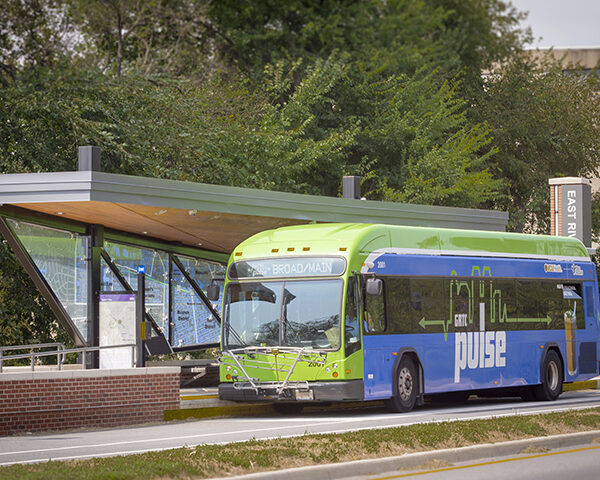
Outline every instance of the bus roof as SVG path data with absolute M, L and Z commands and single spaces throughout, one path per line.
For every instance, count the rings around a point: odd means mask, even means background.
M 269 257 L 274 254 L 285 255 L 338 254 L 345 251 L 347 256 L 359 252 L 390 251 L 390 253 L 511 257 L 589 261 L 589 256 L 585 247 L 578 239 L 566 237 L 499 232 L 372 224 L 345 223 L 347 224 L 315 224 L 284 227 L 259 233 L 249 238 L 235 248 L 231 259 L 240 260 L 246 258 Z

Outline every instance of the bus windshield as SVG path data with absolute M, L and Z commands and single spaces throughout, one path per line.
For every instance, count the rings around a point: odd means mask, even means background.
M 223 323 L 223 341 L 226 348 L 236 348 L 248 346 L 285 346 L 302 347 L 310 349 L 327 349 L 336 350 L 340 348 L 340 321 L 342 288 L 343 284 L 342 280 L 304 280 L 300 281 L 283 281 L 240 283 L 229 282 L 225 295 Z

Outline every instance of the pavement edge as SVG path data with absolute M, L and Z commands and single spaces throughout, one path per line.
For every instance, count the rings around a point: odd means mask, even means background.
M 335 480 L 360 476 L 374 475 L 399 470 L 410 470 L 433 460 L 441 460 L 453 463 L 465 462 L 482 459 L 507 456 L 519 454 L 527 447 L 545 447 L 551 449 L 562 448 L 586 444 L 600 438 L 600 429 L 592 431 L 532 438 L 513 441 L 415 453 L 392 457 L 359 460 L 343 463 L 319 465 L 272 471 L 265 471 L 238 476 L 223 477 L 215 480 L 276 480 L 283 478 L 290 480 L 307 480 L 312 479 Z

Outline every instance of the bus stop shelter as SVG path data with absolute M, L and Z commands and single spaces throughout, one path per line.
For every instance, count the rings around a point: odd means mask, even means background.
M 144 296 L 147 322 L 152 326 L 146 347 L 149 354 L 198 349 L 219 345 L 220 301 L 212 302 L 206 296 L 208 285 L 223 283 L 227 258 L 238 243 L 258 232 L 283 226 L 320 222 L 356 222 L 504 231 L 508 220 L 506 212 L 430 206 L 297 194 L 105 173 L 80 161 L 80 171 L 0 175 L 0 232 L 77 346 L 95 346 L 124 340 L 129 328 L 121 325 L 117 312 L 131 308 L 132 294 L 138 290 L 138 266 L 145 270 Z

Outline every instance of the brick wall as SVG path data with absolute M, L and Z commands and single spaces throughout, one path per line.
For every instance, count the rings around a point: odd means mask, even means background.
M 0 435 L 24 432 L 59 430 L 81 427 L 109 427 L 157 421 L 162 421 L 164 409 L 179 409 L 179 367 L 157 367 L 119 370 L 97 370 L 9 373 L 0 373 Z

